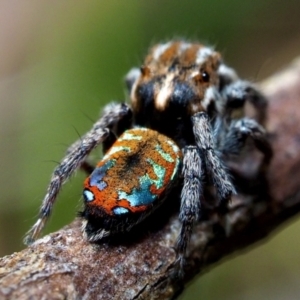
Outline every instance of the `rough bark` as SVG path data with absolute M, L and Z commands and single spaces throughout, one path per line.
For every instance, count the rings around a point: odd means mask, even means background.
M 182 286 L 174 274 L 175 252 L 173 247 L 179 232 L 180 226 L 177 215 L 170 216 L 158 213 L 147 224 L 131 233 L 107 244 L 90 244 L 82 238 L 79 219 L 59 231 L 44 237 L 22 251 L 0 259 L 0 299 L 170 299 L 179 292 Z M 268 169 L 265 182 L 252 185 L 259 193 L 254 195 L 244 194 L 234 197 L 227 214 L 223 216 L 213 213 L 196 225 L 188 251 L 186 268 L 183 282 L 187 282 L 196 274 L 204 271 L 218 260 L 265 237 L 285 221 L 300 211 L 300 121 L 300 60 L 293 63 L 288 69 L 266 80 L 261 86 L 263 91 L 269 100 L 268 120 L 266 125 L 274 151 L 274 156 Z M 249 164 L 245 163 L 243 172 L 247 175 Z M 165 216 L 165 221 L 160 220 Z

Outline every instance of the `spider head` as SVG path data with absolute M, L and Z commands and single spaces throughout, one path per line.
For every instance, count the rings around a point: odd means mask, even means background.
M 217 98 L 212 96 L 213 91 L 218 92 L 216 88 L 219 84 L 218 70 L 220 65 L 220 54 L 206 47 L 201 44 L 189 43 L 181 41 L 174 41 L 164 44 L 159 44 L 151 48 L 140 70 L 136 69 L 131 70 L 127 77 L 127 84 L 129 88 L 132 107 L 134 115 L 135 121 L 138 125 L 147 126 L 163 132 L 168 135 L 170 135 L 166 126 L 166 121 L 168 122 L 170 131 L 174 132 L 174 129 L 180 127 L 184 123 L 190 123 L 190 116 L 201 111 L 207 111 L 212 101 Z

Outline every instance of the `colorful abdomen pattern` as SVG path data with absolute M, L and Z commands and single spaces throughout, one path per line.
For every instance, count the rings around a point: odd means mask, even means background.
M 174 141 L 167 137 L 155 131 L 144 128 L 134 128 L 126 131 L 122 134 L 108 151 L 91 174 L 85 181 L 83 194 L 86 206 L 91 214 L 101 211 L 101 214 L 113 216 L 127 216 L 128 214 L 145 213 L 149 211 L 163 199 L 166 191 L 174 182 L 179 172 L 182 156 L 181 151 Z

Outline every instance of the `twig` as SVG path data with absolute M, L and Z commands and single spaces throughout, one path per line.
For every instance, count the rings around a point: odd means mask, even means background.
M 24 250 L 1 259 L 0 264 L 0 299 L 170 299 L 179 292 L 181 287 L 174 275 L 175 252 L 173 247 L 179 232 L 180 226 L 177 214 L 157 224 L 161 216 L 159 212 L 149 222 L 131 234 L 109 244 L 95 245 L 87 242 L 82 238 L 80 220 L 76 220 L 68 226 L 55 233 L 46 236 Z M 216 261 L 265 237 L 286 220 L 299 212 L 300 208 L 300 59 L 283 72 L 270 78 L 262 84 L 262 89 L 269 99 L 269 116 L 266 124 L 274 151 L 274 157 L 268 170 L 266 183 L 270 188 L 266 194 L 266 185 L 259 195 L 240 195 L 234 199 L 226 216 L 220 216 L 213 213 L 204 221 L 199 222 L 195 228 L 188 251 L 184 282 L 188 281 L 196 274 L 204 271 Z M 255 184 L 256 191 L 263 186 Z

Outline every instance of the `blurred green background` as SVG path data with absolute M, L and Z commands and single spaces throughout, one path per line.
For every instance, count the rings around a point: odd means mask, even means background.
M 300 53 L 300 0 L 284 0 L 181 1 L 176 0 L 128 1 L 91 1 L 67 0 L 63 1 L 37 0 L 20 1 L 16 0 L 0 0 L 0 192 L 0 256 L 22 249 L 22 239 L 25 233 L 34 222 L 52 171 L 68 146 L 91 127 L 92 121 L 98 118 L 101 107 L 112 100 L 121 100 L 126 97 L 123 81 L 124 76 L 131 67 L 139 65 L 149 45 L 159 41 L 179 37 L 202 41 L 214 46 L 222 52 L 227 63 L 237 69 L 241 76 L 254 81 L 259 81 L 285 66 Z M 179 299 L 300 299 L 299 221 L 294 220 L 265 243 L 216 267 L 212 271 L 193 282 Z M 70 222 L 81 206 L 80 197 L 84 175 L 79 172 L 64 188 L 45 232 L 51 232 Z

